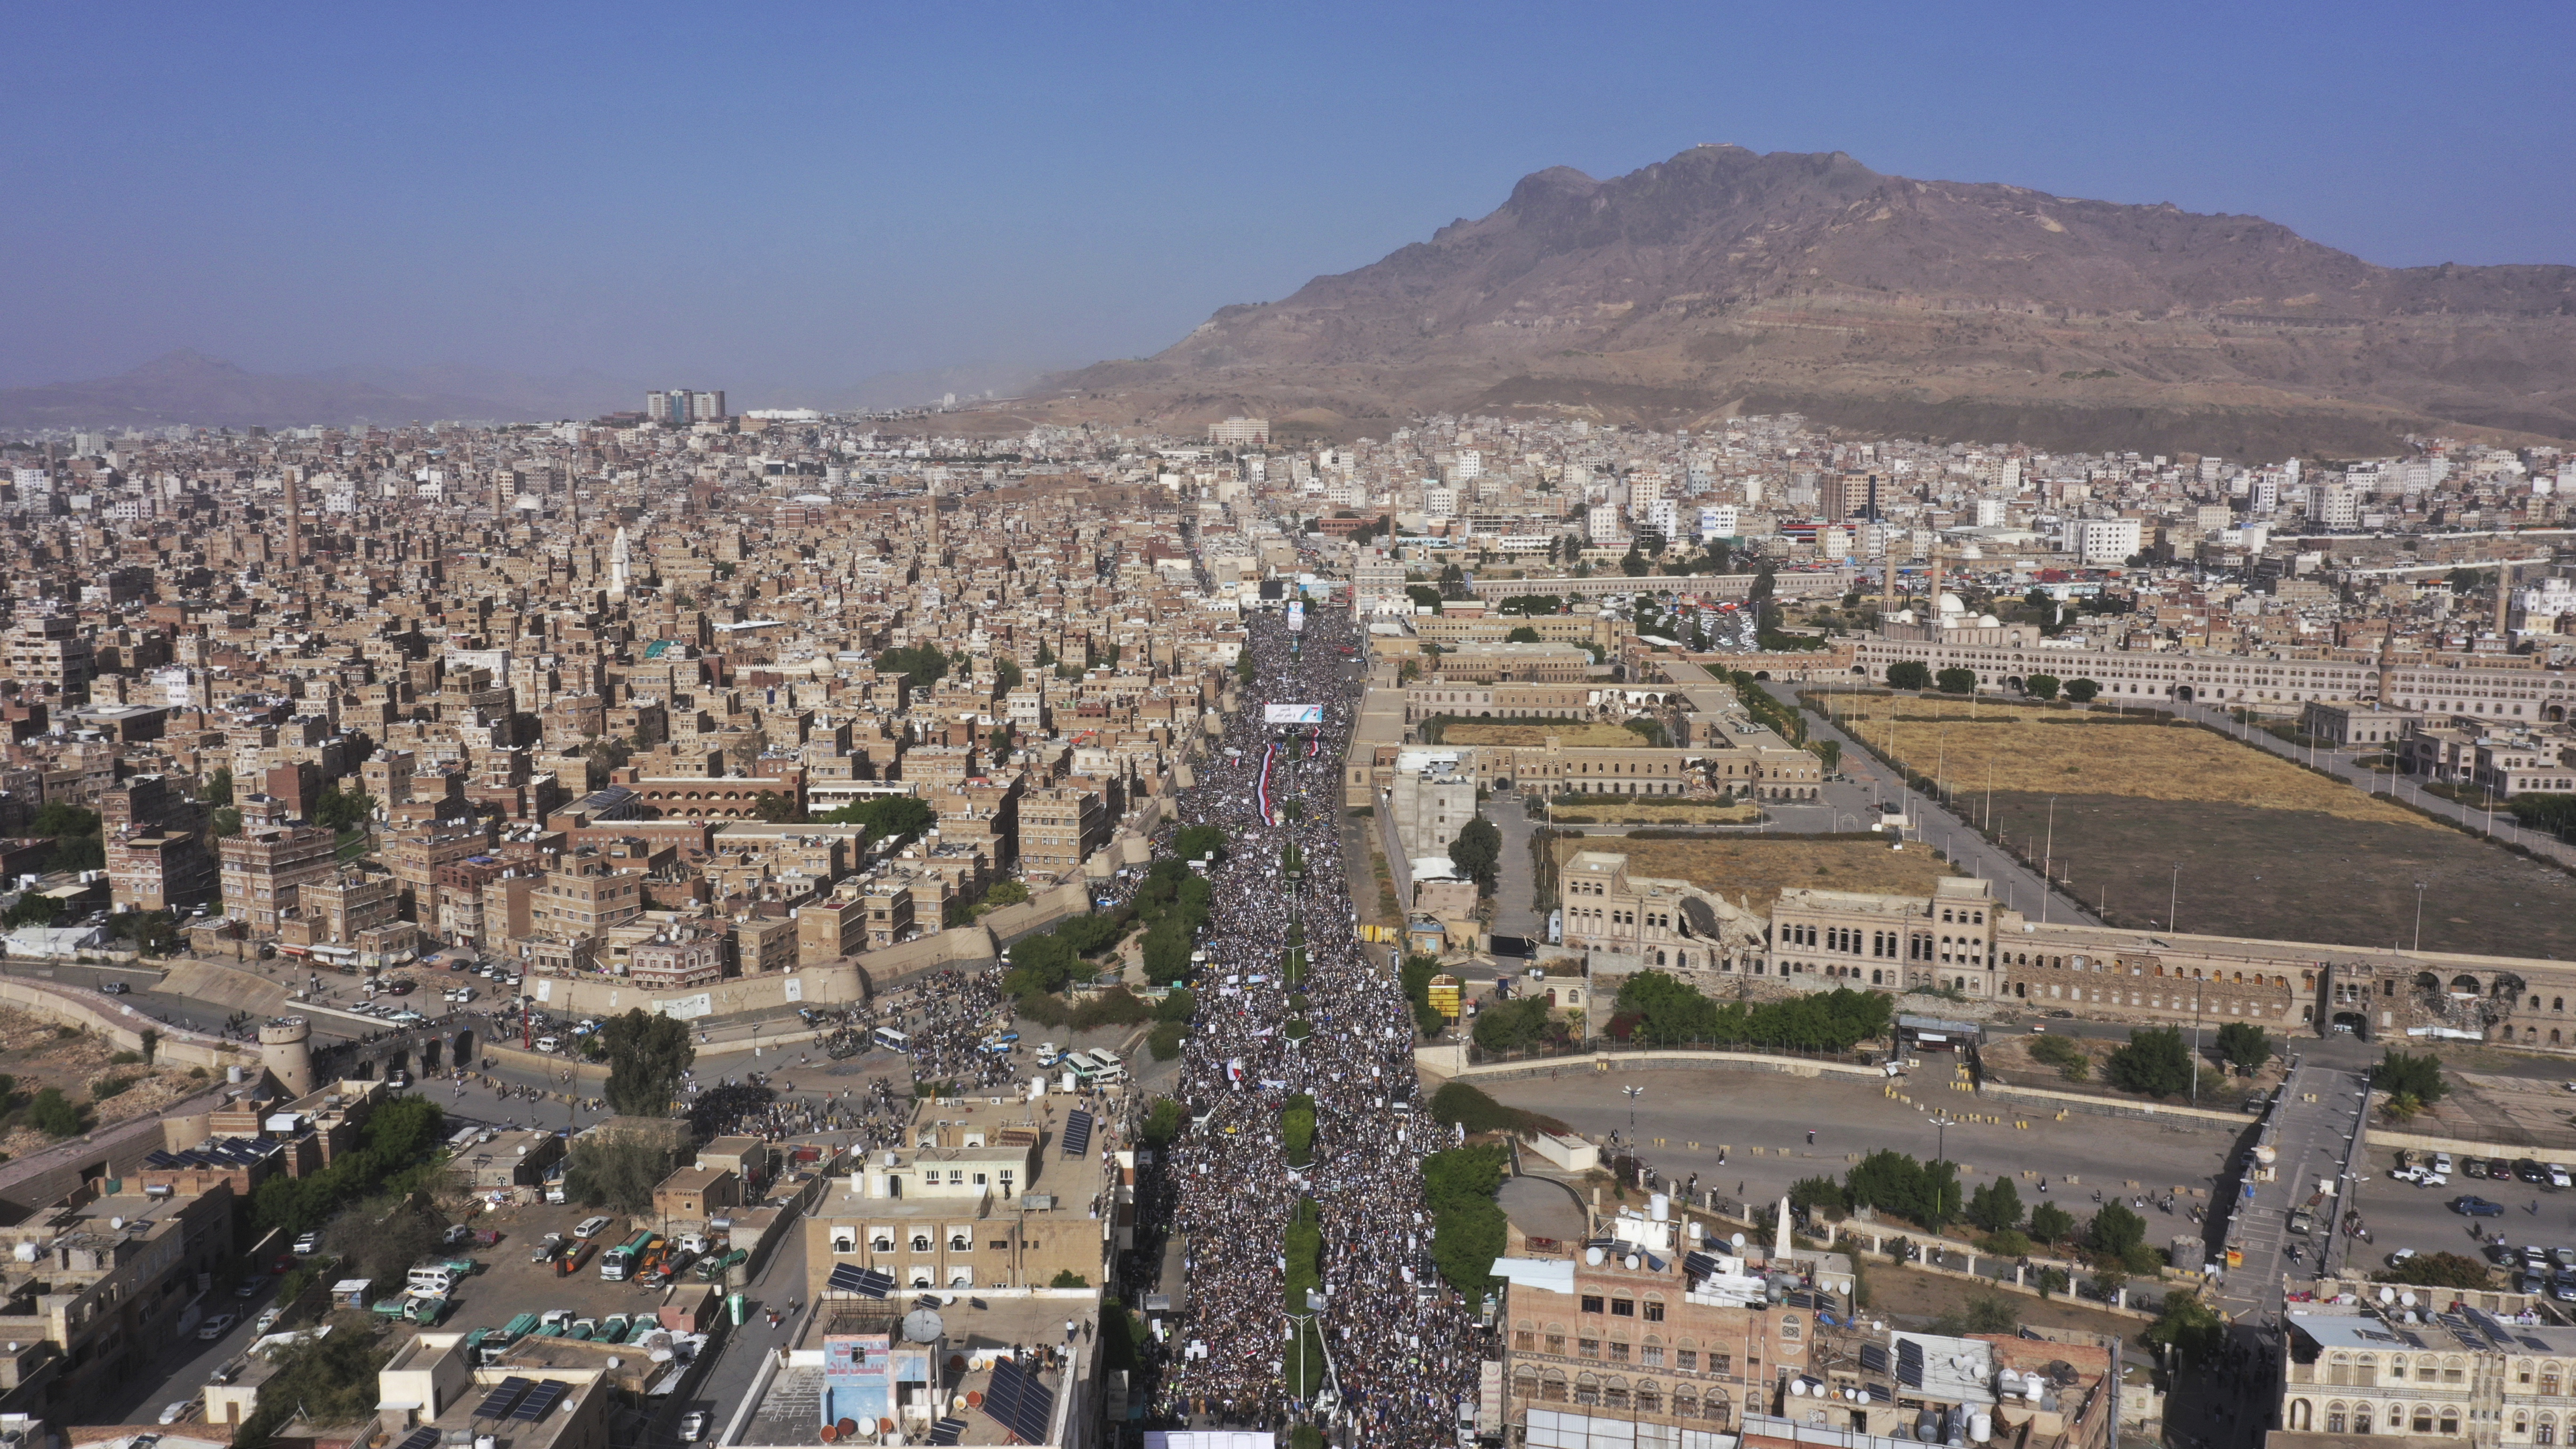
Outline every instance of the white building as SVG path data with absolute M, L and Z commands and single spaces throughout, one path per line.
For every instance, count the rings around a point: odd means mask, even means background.
M 1702 540 L 1737 536 L 1740 531 L 1739 518 L 1740 510 L 1734 505 L 1702 506 L 1698 511 L 1698 537 Z
M 2064 521 L 2061 548 L 2087 564 L 2122 562 L 2140 551 L 2141 525 L 2137 519 L 2070 518 Z

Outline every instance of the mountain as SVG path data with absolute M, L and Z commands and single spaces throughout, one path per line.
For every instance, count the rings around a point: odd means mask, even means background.
M 640 408 L 644 388 L 591 372 L 541 379 L 460 364 L 406 369 L 346 367 L 308 375 L 260 375 L 221 360 L 183 349 L 161 356 L 116 377 L 0 390 L 0 428 L 193 425 L 212 427 L 280 426 L 442 420 L 510 422 L 592 417 L 610 410 Z
M 2246 457 L 2384 452 L 2409 430 L 2576 439 L 2576 267 L 2549 266 L 2383 268 L 2259 218 L 2065 198 L 2004 184 L 1922 181 L 1877 173 L 1848 156 L 1704 146 L 1606 182 L 1560 166 L 1525 177 L 1501 206 L 1355 271 L 1317 278 L 1283 301 L 1228 307 L 1154 358 L 1094 365 L 1041 383 L 1056 413 L 1201 421 L 1241 412 L 1272 417 L 1275 431 L 1351 436 L 1419 411 L 1548 413 L 1669 426 L 1740 413 L 1794 411 L 1853 430 L 2091 449 L 2194 450 Z

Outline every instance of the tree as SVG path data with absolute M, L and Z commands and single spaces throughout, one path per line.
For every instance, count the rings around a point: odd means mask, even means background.
M 1433 1218 L 1433 1261 L 1454 1288 L 1474 1299 L 1493 1286 L 1491 1263 L 1504 1252 L 1507 1222 L 1495 1198 L 1511 1153 L 1502 1144 L 1479 1144 L 1436 1153 L 1422 1160 L 1423 1201 Z
M 1056 664 L 1057 658 L 1050 646 L 1042 640 L 1040 641 L 1033 657 L 1033 662 L 1036 667 L 1043 669 L 1050 668 Z
M 2191 1090 L 2195 1066 L 2178 1027 L 2133 1029 L 2128 1043 L 2111 1051 L 2104 1063 L 2105 1079 L 2120 1089 L 2139 1092 L 2159 1098 Z
M 574 1144 L 565 1166 L 565 1189 L 567 1196 L 589 1207 L 605 1207 L 623 1213 L 644 1213 L 653 1207 L 655 1187 L 672 1171 L 672 1149 L 636 1132 L 623 1132 L 600 1140 L 595 1136 L 586 1136 Z
M 2372 1070 L 2370 1086 L 2394 1097 L 2404 1096 L 2423 1106 L 2434 1105 L 2447 1093 L 2447 1083 L 2442 1077 L 2440 1059 L 2431 1052 L 2415 1055 L 2390 1049 Z
M 982 898 L 982 904 L 992 907 L 1000 907 L 1023 904 L 1030 899 L 1029 889 L 1022 880 L 1006 879 L 996 882 L 986 889 Z
M 2146 1220 L 2125 1205 L 2114 1200 L 2109 1202 L 2095 1215 L 2087 1229 L 2085 1246 L 2097 1254 L 2116 1260 L 2124 1260 L 2130 1250 L 2144 1244 Z
M 1498 877 L 1501 841 L 1499 829 L 1481 816 L 1476 816 L 1464 826 L 1449 848 L 1452 861 L 1475 881 L 1481 895 L 1492 895 Z
M 1006 694 L 1019 688 L 1024 681 L 1024 674 L 1018 663 L 1009 656 L 1001 656 L 996 659 L 995 666 L 996 683 L 1000 691 Z
M 1478 1015 L 1472 1034 L 1476 1045 L 1487 1050 L 1521 1050 L 1535 1045 L 1547 1035 L 1550 1022 L 1549 1003 L 1542 997 L 1526 997 L 1489 1005 Z
M 314 824 L 337 831 L 345 831 L 359 828 L 371 815 L 375 803 L 362 786 L 352 783 L 345 790 L 336 782 L 324 787 L 311 806 L 310 817 Z
M 2017 1309 L 1999 1294 L 1988 1292 L 1972 1296 L 1958 1307 L 1937 1315 L 1930 1326 L 1932 1332 L 1950 1336 L 1963 1336 L 1971 1334 L 2012 1334 L 2018 1330 L 2020 1323 Z
M 1931 687 L 1932 677 L 1928 665 L 1920 661 L 1906 660 L 1890 665 L 1886 673 L 1886 682 L 1891 689 L 1919 691 Z
M 243 818 L 239 809 L 227 806 L 213 810 L 211 822 L 215 836 L 220 839 L 236 837 L 242 832 Z
M 2087 704 L 2100 693 L 2100 685 L 2094 680 L 2079 676 L 2066 681 L 2063 687 L 2066 698 L 2075 704 Z
M 2490 1272 L 2486 1264 L 2474 1258 L 2446 1251 L 2412 1256 L 2398 1266 L 2374 1275 L 2374 1281 L 2395 1284 L 2475 1290 L 2492 1287 Z
M 80 1109 L 68 1099 L 59 1087 L 47 1086 L 38 1091 L 29 1106 L 28 1121 L 37 1129 L 57 1138 L 66 1138 L 80 1134 L 83 1129 Z
M 1973 693 L 1977 685 L 1977 677 L 1974 671 L 1963 667 L 1943 668 L 1935 677 L 1937 687 L 1944 693 L 1963 695 Z
M 936 822 L 936 814 L 926 801 L 913 795 L 875 797 L 838 808 L 822 817 L 824 824 L 860 824 L 868 827 L 870 841 L 891 836 L 898 846 L 927 832 Z
M 912 689 L 925 689 L 947 675 L 953 662 L 933 643 L 887 650 L 875 660 L 875 667 L 880 673 L 903 676 Z
M 1791 1184 L 1788 1195 L 1792 1207 L 1813 1215 L 1820 1212 L 1838 1216 L 1848 1211 L 1850 1203 L 1842 1184 L 1829 1176 L 1815 1176 L 1797 1180 Z
M 2071 1213 L 2053 1203 L 2043 1203 L 2031 1212 L 2027 1232 L 2030 1237 L 2041 1243 L 2055 1243 L 2064 1241 L 2074 1232 L 2075 1226 Z
M 2232 1022 L 2220 1026 L 2214 1043 L 2220 1059 L 2250 1072 L 2262 1066 L 2274 1052 L 2262 1025 L 2249 1022 Z
M 1405 591 L 1410 601 L 1420 609 L 1436 614 L 1441 612 L 1442 598 L 1438 589 L 1432 585 L 1418 584 L 1407 584 Z
M 2029 676 L 2024 682 L 2024 692 L 2033 698 L 2045 701 L 2054 699 L 2060 691 L 2061 681 L 2057 676 L 2042 673 Z
M 1828 739 L 1814 742 L 1809 746 L 1818 754 L 1824 771 L 1830 773 L 1838 771 L 1843 742 L 1836 740 Z
M 229 766 L 219 766 L 208 779 L 203 794 L 204 803 L 212 807 L 225 807 L 234 804 L 234 780 Z
M 2165 1294 L 2159 1318 L 2141 1334 L 2148 1342 L 2169 1345 L 2182 1362 L 2199 1366 L 2213 1360 L 2226 1343 L 2227 1322 L 2195 1293 L 2177 1290 Z
M 798 805 L 792 794 L 764 790 L 755 795 L 754 806 L 755 818 L 765 823 L 778 824 L 802 823 L 806 814 Z
M 1184 861 L 1189 861 L 1210 858 L 1221 860 L 1227 855 L 1225 831 L 1216 825 L 1197 825 L 1183 828 L 1175 833 L 1172 844 L 1172 856 Z
M 651 1015 L 638 1008 L 608 1020 L 602 1031 L 611 1068 L 604 1094 L 613 1110 L 625 1115 L 659 1117 L 667 1115 L 683 1074 L 694 1062 L 694 1046 L 686 1023 L 674 1017 Z
M 1540 636 L 1533 627 L 1523 625 L 1514 628 L 1506 635 L 1506 642 L 1535 644 L 1542 642 Z
M 2006 1178 L 1998 1177 L 1986 1187 L 1979 1188 L 1971 1197 L 1965 1214 L 1968 1221 L 1987 1232 L 1996 1233 L 2017 1228 L 2021 1223 L 2024 1210 L 2014 1183 Z

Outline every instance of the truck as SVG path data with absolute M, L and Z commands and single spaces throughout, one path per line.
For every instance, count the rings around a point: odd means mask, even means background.
M 609 1250 L 601 1257 L 599 1275 L 603 1281 L 626 1281 L 640 1270 L 642 1259 L 658 1240 L 658 1235 L 649 1230 L 640 1231 L 627 1241 Z

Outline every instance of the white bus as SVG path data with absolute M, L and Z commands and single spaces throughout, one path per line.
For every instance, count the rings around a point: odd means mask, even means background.
M 1073 1070 L 1079 1082 L 1085 1085 L 1106 1085 L 1121 1082 L 1125 1077 L 1123 1065 L 1114 1055 L 1103 1050 L 1093 1050 L 1070 1054 L 1064 1063 Z
M 880 1025 L 873 1029 L 872 1038 L 876 1045 L 898 1053 L 908 1054 L 908 1035 L 889 1026 Z

